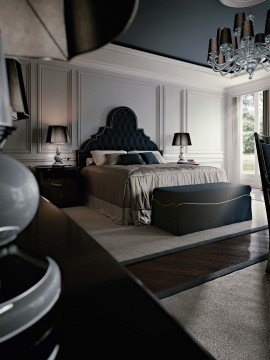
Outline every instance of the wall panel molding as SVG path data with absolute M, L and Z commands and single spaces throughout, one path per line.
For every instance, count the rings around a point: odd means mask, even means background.
M 107 72 L 93 71 L 77 70 L 78 82 L 78 103 L 77 107 L 78 115 L 78 142 L 79 146 L 98 130 L 98 127 L 106 125 L 106 119 L 109 111 L 116 106 L 127 106 L 132 108 L 138 117 L 138 124 L 140 128 L 144 128 L 152 124 L 152 133 L 145 131 L 148 136 L 160 146 L 162 142 L 162 124 L 161 113 L 162 105 L 161 98 L 162 86 L 156 82 L 143 79 L 126 76 L 121 76 Z M 95 87 L 96 91 L 101 91 L 99 103 L 92 104 L 91 101 L 95 101 L 90 98 L 87 102 L 87 106 L 93 105 L 97 111 L 99 119 L 93 114 L 94 120 L 89 113 L 89 119 L 85 119 L 85 104 L 81 104 L 86 101 L 83 86 L 86 86 L 87 78 L 90 78 L 87 93 L 95 95 L 92 87 Z M 106 98 L 101 89 L 102 83 L 106 82 L 115 90 Z M 152 117 L 149 122 L 143 121 L 141 114 L 152 107 Z M 144 105 L 139 103 L 138 96 L 141 96 L 141 102 L 145 96 L 152 97 L 152 102 Z M 92 123 L 93 124 L 88 126 L 89 129 L 93 128 L 92 132 L 87 130 L 87 134 L 85 134 L 85 127 L 87 122 Z M 130 92 L 123 91 L 126 87 Z M 103 100 L 100 98 L 104 96 Z
M 143 58 L 133 54 L 131 58 L 138 71 L 124 71 L 121 61 L 126 62 L 127 58 L 119 59 L 119 67 L 117 72 L 109 63 L 104 67 L 100 62 L 95 69 L 89 60 L 89 66 L 78 67 L 74 63 L 46 62 L 33 61 L 27 65 L 26 70 L 27 91 L 31 102 L 31 120 L 25 136 L 25 144 L 19 149 L 5 150 L 27 165 L 52 164 L 56 146 L 45 142 L 48 124 L 68 124 L 72 141 L 67 147 L 62 146 L 63 157 L 70 157 L 73 163 L 75 156 L 74 150 L 79 148 L 84 140 L 89 139 L 92 134 L 96 133 L 99 127 L 105 125 L 107 116 L 110 110 L 117 106 L 127 106 L 133 109 L 137 115 L 139 127 L 144 129 L 146 134 L 164 151 L 164 155 L 168 160 L 176 161 L 179 155 L 179 148 L 171 145 L 174 132 L 183 131 L 188 131 L 193 127 L 196 136 L 191 133 L 191 138 L 196 139 L 197 133 L 204 133 L 204 124 L 207 123 L 209 133 L 220 140 L 221 147 L 208 148 L 202 141 L 194 149 L 188 149 L 187 158 L 193 158 L 203 164 L 211 164 L 215 166 L 223 166 L 223 152 L 222 107 L 223 91 L 218 86 L 211 89 L 206 87 L 203 81 L 188 81 L 182 82 L 183 78 L 172 80 L 173 76 L 152 76 L 151 71 L 147 73 L 139 69 L 146 67 L 145 62 L 153 67 L 160 66 L 167 66 L 168 73 L 176 75 L 171 69 L 178 66 L 173 62 L 167 63 L 162 60 L 156 60 L 152 62 L 152 58 Z M 212 118 L 208 122 L 202 119 L 198 122 L 197 113 L 193 109 L 199 106 L 196 102 L 197 96 L 203 113 Z M 198 80 L 207 75 L 207 70 L 201 78 L 198 74 Z M 115 52 L 110 49 L 106 56 Z
M 189 131 L 191 138 L 192 146 L 188 146 L 186 150 L 186 157 L 191 158 L 208 158 L 207 162 L 209 162 L 209 157 L 216 161 L 223 163 L 224 156 L 223 139 L 223 118 L 222 114 L 223 108 L 223 97 L 220 95 L 213 92 L 203 92 L 199 90 L 187 90 L 186 103 L 187 111 L 186 128 L 188 133 Z
M 185 123 L 184 95 L 185 91 L 182 87 L 178 87 L 170 85 L 165 85 L 163 92 L 163 123 L 164 131 L 163 144 L 164 156 L 169 157 L 175 157 L 179 155 L 179 148 L 172 145 L 173 136 L 175 132 L 179 132 L 184 131 Z
M 46 125 L 55 124 L 67 125 L 70 133 L 70 143 L 66 145 L 62 146 L 62 153 L 70 153 L 72 150 L 72 69 L 50 65 L 38 64 L 38 111 L 37 120 L 38 129 L 37 127 L 38 135 L 37 141 L 38 149 L 38 153 L 54 153 L 55 151 L 54 147 L 49 145 L 51 149 L 48 149 L 48 147 L 44 142 L 47 133 L 44 127 L 46 121 Z M 43 104 L 47 100 L 45 94 L 47 90 L 47 97 L 52 96 L 50 95 L 54 90 L 55 84 L 50 84 L 53 86 L 49 89 L 45 89 L 45 76 L 50 72 L 54 72 L 54 79 L 56 80 L 57 73 L 64 74 L 66 82 L 66 84 L 61 84 L 58 80 L 58 87 L 63 87 L 63 92 L 57 92 L 54 97 L 49 99 L 49 104 Z M 63 106 L 58 111 L 57 107 L 59 103 L 57 102 L 65 96 L 65 108 Z M 66 119 L 62 117 L 61 111 L 63 113 L 65 109 L 66 114 Z M 51 116 L 47 114 L 51 112 Z

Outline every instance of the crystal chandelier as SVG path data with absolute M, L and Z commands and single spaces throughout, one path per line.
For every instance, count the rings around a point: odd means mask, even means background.
M 217 30 L 217 37 L 212 37 L 209 42 L 208 57 L 208 64 L 212 66 L 213 70 L 220 73 L 222 76 L 232 73 L 236 76 L 243 70 L 246 70 L 249 75 L 249 79 L 252 79 L 255 70 L 260 64 L 268 72 L 267 66 L 270 65 L 270 11 L 268 9 L 265 27 L 265 33 L 259 33 L 254 36 L 254 27 L 253 29 L 254 16 L 250 15 L 246 18 L 245 13 L 242 12 L 235 15 L 234 28 L 234 33 L 232 37 L 230 28 L 222 27 Z

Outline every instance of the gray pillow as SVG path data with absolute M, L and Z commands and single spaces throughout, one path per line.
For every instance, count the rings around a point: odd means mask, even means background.
M 120 158 L 120 154 L 118 153 L 113 153 L 109 154 L 105 154 L 107 160 L 109 165 L 116 165 Z

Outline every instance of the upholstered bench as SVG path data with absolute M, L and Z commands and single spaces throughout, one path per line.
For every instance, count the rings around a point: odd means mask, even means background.
M 153 192 L 152 215 L 152 225 L 160 228 L 176 235 L 182 235 L 195 232 L 252 219 L 251 204 L 251 195 L 250 197 L 251 187 L 248 185 L 240 185 L 223 182 L 218 183 L 212 183 L 192 185 L 161 187 L 155 188 Z

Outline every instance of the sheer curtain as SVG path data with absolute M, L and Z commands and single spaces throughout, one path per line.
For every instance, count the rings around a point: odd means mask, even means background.
M 241 167 L 240 158 L 241 140 L 240 123 L 240 98 L 238 97 L 233 97 L 232 100 L 232 142 L 231 157 L 232 165 L 231 163 L 232 173 L 232 177 L 233 177 L 232 181 L 236 183 L 240 183 L 240 171 Z
M 270 132 L 269 115 L 269 90 L 265 90 L 267 91 L 263 91 L 263 121 L 262 130 L 262 134 L 266 136 L 270 136 Z

